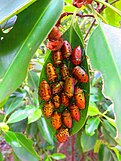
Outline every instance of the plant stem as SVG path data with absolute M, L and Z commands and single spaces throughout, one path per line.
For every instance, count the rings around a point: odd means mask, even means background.
M 58 147 L 57 150 L 58 154 L 59 152 L 64 144 L 65 143 L 61 143 Z
M 62 18 L 66 16 L 73 15 L 73 12 L 66 12 L 62 13 L 56 25 L 56 26 L 60 26 L 61 20 Z M 84 15 L 76 13 L 78 14 L 75 15 L 81 18 L 88 17 L 93 17 L 93 18 L 95 17 L 91 14 L 88 14 Z
M 101 3 L 107 7 L 108 7 L 114 11 L 121 16 L 121 11 L 120 11 L 116 8 L 110 4 L 106 2 L 105 2 L 102 0 L 94 0 L 97 2 Z
M 107 7 L 104 5 L 100 8 L 99 13 L 100 13 Z M 111 2 L 110 5 L 111 5 L 119 1 L 120 0 L 115 0 Z M 106 2 L 107 2 L 107 1 L 106 0 Z
M 85 36 L 84 40 L 86 40 L 87 37 L 90 32 L 96 21 L 96 20 L 97 19 L 93 20 L 92 24 L 90 26 Z
M 120 0 L 115 0 L 110 3 L 111 5 L 119 1 Z
M 95 10 L 95 11 L 99 18 L 101 18 L 103 22 L 105 22 L 107 25 L 107 22 L 103 16 L 98 12 Z

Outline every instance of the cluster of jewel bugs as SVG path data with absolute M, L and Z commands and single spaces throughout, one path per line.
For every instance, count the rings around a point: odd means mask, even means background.
M 81 110 L 85 109 L 85 105 L 86 101 L 85 95 L 83 89 L 78 86 L 78 83 L 87 83 L 89 80 L 88 75 L 81 65 L 82 60 L 83 56 L 81 46 L 76 46 L 73 50 L 72 48 L 68 41 L 64 40 L 63 41 L 63 42 L 58 49 L 55 44 L 54 49 L 54 51 L 52 48 L 52 54 L 51 58 L 49 62 L 47 62 L 45 69 L 46 69 L 46 73 L 47 79 L 43 79 L 40 83 L 40 90 L 39 88 L 40 93 L 39 93 L 41 98 L 44 102 L 43 109 L 44 116 L 49 119 L 51 119 L 51 122 L 54 129 L 57 130 L 56 135 L 56 139 L 60 142 L 64 142 L 68 139 L 70 130 L 73 126 L 73 123 L 74 119 L 77 123 L 81 118 L 80 111 Z M 57 27 L 55 27 L 48 36 L 51 44 L 51 41 L 53 44 L 60 39 L 61 33 Z M 59 71 L 56 70 L 58 69 Z

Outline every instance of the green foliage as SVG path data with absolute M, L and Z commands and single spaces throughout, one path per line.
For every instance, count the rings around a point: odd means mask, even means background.
M 116 27 L 120 27 L 121 16 L 118 15 L 113 11 L 109 8 L 106 8 L 104 11 L 104 16 L 106 19 L 109 25 L 116 26 Z M 117 2 L 112 5 L 120 10 L 121 10 L 121 1 L 117 1 Z M 112 2 L 112 0 L 108 1 L 111 2 Z
M 51 155 L 52 158 L 58 160 L 60 160 L 65 158 L 67 157 L 63 154 L 57 153 L 55 153 Z
M 10 131 L 5 131 L 7 132 L 3 132 L 5 133 L 4 137 L 7 143 L 11 145 L 13 147 L 21 147 L 21 146 L 17 137 L 16 138 L 16 134 Z
M 53 130 L 49 121 L 46 119 L 42 117 L 38 120 L 38 127 L 42 136 L 46 141 L 52 145 L 54 144 L 54 140 L 53 142 L 55 132 Z
M 0 54 L 1 52 L 0 61 L 0 78 L 2 79 L 0 83 L 0 102 L 2 101 L 14 91 L 24 80 L 26 76 L 29 62 L 33 55 L 48 33 L 59 17 L 60 13 L 61 13 L 63 4 L 63 0 L 56 1 L 52 0 L 47 0 L 46 2 L 38 1 L 32 5 L 24 11 L 18 15 L 18 19 L 15 26 L 14 27 L 11 32 L 10 32 L 6 35 L 1 32 L 3 31 L 0 31 L 0 37 L 3 37 L 3 40 L 1 40 L 0 47 Z M 22 32 L 21 36 L 18 35 Z M 55 12 L 52 11 L 54 10 Z M 6 62 L 8 63 L 3 63 Z
M 87 124 L 85 128 L 86 133 L 91 136 L 95 134 L 95 130 L 98 128 L 100 121 L 99 117 L 94 117 L 96 118 L 90 118 L 87 120 Z
M 119 117 L 121 111 L 120 104 L 120 92 L 121 88 L 120 86 L 121 82 L 121 78 L 120 77 L 121 72 L 120 53 L 119 55 L 121 46 L 119 45 L 120 39 L 119 35 L 121 34 L 121 30 L 117 28 L 112 27 L 104 24 L 100 24 L 94 31 L 89 40 L 87 47 L 87 54 L 90 56 L 91 62 L 94 68 L 100 71 L 101 71 L 103 77 L 105 81 L 104 86 L 104 93 L 112 99 L 114 103 L 115 108 L 114 109 L 116 116 L 116 124 L 118 128 L 118 135 L 117 139 L 120 141 L 121 128 L 120 124 L 121 120 L 120 115 Z M 107 65 L 107 60 L 110 63 L 108 64 Z M 98 44 L 100 41 L 100 47 Z
M 99 115 L 100 112 L 99 112 L 98 108 L 95 103 L 90 103 L 89 106 L 88 115 L 90 116 L 94 116 Z
M 0 7 L 1 11 L 0 18 L 0 24 L 1 24 L 14 15 L 18 14 L 20 12 L 36 1 L 37 0 L 20 0 L 22 1 L 16 0 L 13 1 L 11 0 L 8 1 L 6 0 L 7 1 L 1 0 L 0 5 L 1 5 Z
M 5 132 L 5 136 L 4 136 L 7 143 L 11 145 L 14 151 L 20 160 L 21 159 L 23 161 L 29 159 L 30 161 L 34 160 L 35 161 L 39 159 L 39 157 L 35 151 L 34 152 L 33 145 L 32 146 L 33 142 L 29 139 L 27 139 L 24 135 L 19 133 L 15 133 L 8 131 L 9 132 Z
M 120 102 L 121 81 L 120 77 L 121 73 L 121 58 L 120 54 L 121 48 L 120 41 L 121 29 L 115 27 L 120 27 L 121 13 L 121 1 L 114 1 L 110 0 L 106 2 L 102 0 L 95 0 L 99 2 L 99 6 L 94 1 L 92 5 L 84 6 L 77 10 L 72 4 L 72 0 L 59 0 L 51 0 L 42 1 L 30 0 L 12 1 L 2 0 L 0 8 L 1 9 L 0 18 L 0 152 L 0 160 L 2 161 L 8 158 L 7 154 L 13 155 L 15 161 L 37 161 L 42 160 L 46 161 L 59 160 L 69 160 L 66 151 L 70 150 L 69 155 L 77 154 L 79 160 L 120 161 L 121 159 L 121 128 L 120 124 L 121 120 L 120 113 L 121 113 Z M 90 76 L 90 82 L 85 84 L 79 84 L 79 86 L 83 88 L 86 96 L 86 109 L 81 111 L 81 118 L 79 122 L 73 122 L 73 126 L 70 130 L 70 135 L 75 134 L 76 142 L 70 137 L 68 142 L 63 144 L 58 144 L 55 138 L 55 131 L 52 126 L 50 120 L 43 117 L 42 110 L 43 105 L 38 97 L 39 82 L 44 78 L 47 80 L 45 69 L 46 63 L 52 61 L 51 56 L 51 51 L 46 49 L 47 40 L 46 39 L 47 35 L 56 23 L 62 12 L 73 12 L 75 15 L 64 16 L 61 22 L 60 30 L 64 33 L 62 37 L 70 42 L 73 48 L 79 45 L 86 50 L 87 57 L 83 51 L 84 59 L 81 64 Z M 12 148 L 11 152 L 7 151 L 5 155 L 2 148 L 3 138 Z M 8 24 L 10 19 L 8 19 L 17 14 L 17 20 L 15 23 L 12 21 L 10 25 Z M 71 142 L 64 152 L 61 152 L 63 145 L 68 144 L 69 140 Z M 1 26 L 7 25 L 7 30 Z M 91 68 L 91 64 L 97 71 L 96 71 Z M 106 7 L 102 8 L 103 3 Z M 101 22 L 107 22 L 107 25 Z M 70 62 L 64 60 L 67 64 Z M 89 85 L 92 88 L 89 90 Z M 68 64 L 70 68 L 72 65 Z M 87 17 L 79 18 L 85 16 Z
M 2 153 L 0 151 L 0 160 L 3 161 L 4 159 Z
M 9 98 L 6 103 L 5 105 L 6 117 L 8 115 L 18 108 L 23 105 L 24 101 L 23 99 L 25 98 L 22 97 L 11 97 L 13 98 Z
M 81 136 L 80 142 L 82 147 L 82 151 L 85 152 L 87 152 L 93 149 L 95 144 L 98 137 L 97 132 L 92 136 L 91 136 L 87 134 L 86 133 L 84 130 Z
M 34 110 L 33 113 L 32 112 L 29 116 L 28 114 L 28 124 L 29 124 L 36 121 L 42 116 L 42 112 L 40 108 L 39 110 L 38 108 Z

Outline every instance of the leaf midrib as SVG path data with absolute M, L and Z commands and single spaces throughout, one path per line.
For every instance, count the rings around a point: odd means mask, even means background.
M 24 144 L 23 143 L 20 139 L 18 139 L 20 144 L 28 151 L 31 153 L 29 154 L 31 154 L 36 157 L 39 157 L 37 153 L 34 151 L 36 153 L 31 152 L 31 150 L 29 147 Z M 29 140 L 29 144 L 31 140 L 27 138 L 26 138 L 28 142 Z M 32 141 L 31 144 L 30 146 L 32 146 Z
M 69 39 L 70 45 L 72 42 L 72 36 L 71 38 L 72 33 L 72 29 L 73 29 L 71 24 L 70 28 L 70 32 Z

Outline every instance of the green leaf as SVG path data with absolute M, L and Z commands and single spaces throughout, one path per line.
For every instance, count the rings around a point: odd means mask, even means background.
M 109 7 L 111 9 L 120 16 L 121 16 L 121 11 L 116 8 L 108 3 L 102 0 L 95 0 L 100 3 L 101 3 L 107 7 Z
M 105 140 L 112 146 L 115 146 L 117 143 L 115 139 L 115 137 L 112 137 L 109 132 L 108 130 L 103 127 L 101 127 L 101 131 Z
M 13 154 L 14 161 L 21 161 L 13 151 L 12 155 Z
M 45 149 L 48 150 L 53 150 L 55 147 L 51 145 L 50 146 L 46 146 Z
M 117 15 L 114 11 L 109 8 L 106 8 L 104 11 L 104 16 L 106 20 L 108 23 L 108 24 L 118 27 L 120 27 L 121 16 Z M 121 1 L 117 1 L 117 2 L 113 4 L 113 6 L 120 10 L 121 10 Z M 107 1 L 109 2 L 113 1 L 111 0 Z
M 29 71 L 28 74 L 28 84 L 30 89 L 33 90 L 38 91 L 39 78 L 37 74 L 38 73 L 32 72 L 34 71 Z
M 112 136 L 112 138 L 116 137 L 116 128 L 113 127 L 108 121 L 103 119 L 103 120 L 102 124 L 104 128 L 108 131 L 108 134 Z
M 49 144 L 54 145 L 54 141 L 53 140 L 55 132 L 55 131 L 52 130 L 50 122 L 46 119 L 42 117 L 38 120 L 37 124 L 38 122 L 38 127 L 42 136 Z
M 97 140 L 94 146 L 94 153 L 99 153 L 100 146 L 105 142 L 102 140 Z
M 110 152 L 112 156 L 112 160 L 115 161 L 120 161 L 121 160 L 120 156 L 121 156 L 119 153 L 119 160 L 116 155 L 113 151 L 110 151 Z
M 0 5 L 0 12 L 1 10 L 0 17 L 0 24 L 2 23 L 14 15 L 17 14 L 23 10 L 36 1 L 37 0 L 20 0 L 22 1 L 16 0 L 8 0 L 10 1 L 6 0 L 1 0 Z
M 84 40 L 82 30 L 81 32 L 80 27 L 78 23 L 76 23 L 78 22 L 74 23 L 74 26 L 75 30 L 80 38 L 81 40 L 82 45 L 84 48 Z
M 104 152 L 104 144 L 101 144 L 98 155 L 98 160 L 101 161 L 103 160 Z
M 98 137 L 97 132 L 92 136 L 86 134 L 86 132 L 84 131 L 81 136 L 80 144 L 81 144 L 83 151 L 83 152 L 87 152 L 95 148 L 94 147 L 94 146 Z
M 111 125 L 115 127 L 116 128 L 115 120 L 110 118 L 111 117 L 109 117 L 105 115 L 102 116 L 105 117 Z
M 74 12 L 75 8 L 74 6 L 70 5 L 65 5 L 63 10 L 65 11 L 63 12 Z
M 121 151 L 121 146 L 120 145 L 116 145 L 116 149 L 117 148 L 120 153 Z
M 22 97 L 18 98 L 19 97 L 12 97 L 8 99 L 4 107 L 6 111 L 6 116 L 10 114 L 12 112 L 23 104 L 23 100 L 22 102 L 23 98 Z
M 18 122 L 22 120 L 23 120 L 29 116 L 27 115 L 29 115 L 35 111 L 37 109 L 33 107 L 28 105 L 29 106 L 23 107 L 26 109 L 20 110 L 22 109 L 17 110 L 13 113 L 11 115 L 7 121 L 7 123 L 13 123 Z
M 119 161 L 119 159 L 120 155 L 119 157 L 120 154 L 117 148 L 115 147 L 110 147 L 110 149 L 114 151 L 117 158 Z
M 41 117 L 42 113 L 42 111 L 41 110 L 37 108 L 35 111 L 28 116 L 28 124 L 29 124 L 36 121 Z
M 13 29 L 7 34 L 3 34 L 1 30 L 0 33 L 0 38 L 1 36 L 0 43 L 0 80 L 1 78 L 0 87 L 0 102 L 1 102 L 15 90 L 24 80 L 26 76 L 29 62 L 36 50 L 49 32 L 58 19 L 63 7 L 63 0 L 47 0 L 45 1 L 38 1 L 36 2 L 18 15 L 18 18 L 16 23 Z
M 4 159 L 2 153 L 0 151 L 0 161 L 3 161 Z
M 59 153 L 55 153 L 51 155 L 52 158 L 58 160 L 60 160 L 65 158 L 67 157 L 63 154 Z
M 83 126 L 86 120 L 87 113 L 89 101 L 89 82 L 87 83 L 79 83 L 78 81 L 78 87 L 79 87 L 83 89 L 84 89 L 85 93 L 86 101 L 85 108 L 84 110 L 80 110 L 81 118 L 77 123 L 74 119 L 73 122 L 73 126 L 70 130 L 70 135 L 72 135 L 78 132 Z M 84 51 L 82 43 L 79 35 L 78 30 L 77 32 L 73 26 L 70 26 L 69 28 L 63 35 L 64 40 L 66 40 L 71 44 L 72 48 L 73 49 L 79 45 L 82 47 L 83 51 Z M 48 62 L 52 62 L 53 64 L 52 58 L 52 54 L 49 54 L 48 57 L 45 62 L 40 76 L 40 83 L 44 78 L 47 82 L 48 81 L 47 76 L 45 70 L 46 72 L 46 65 Z M 84 52 L 83 53 L 84 59 L 81 64 L 81 65 L 86 71 L 89 76 L 89 74 L 88 67 L 86 57 Z M 71 68 L 73 67 L 71 62 L 66 60 L 63 60 L 64 64 L 65 62 L 69 68 L 69 69 L 73 69 Z M 56 69 L 56 70 L 58 74 L 58 80 L 62 79 L 61 78 L 61 74 L 58 66 Z M 44 101 L 41 100 L 41 97 L 40 99 L 40 107 L 43 108 Z M 61 113 L 64 107 L 62 104 L 59 110 Z M 55 132 L 54 128 L 52 127 L 51 123 L 49 125 L 54 132 Z M 50 121 L 52 120 L 48 119 L 48 122 L 52 122 Z
M 24 119 L 24 120 L 11 124 L 9 124 L 10 129 L 15 132 L 21 132 L 21 133 L 26 130 L 27 126 L 27 119 Z
M 112 161 L 113 159 L 111 155 L 110 151 L 103 143 L 100 147 L 98 155 L 98 161 Z
M 51 160 L 50 156 L 46 155 L 45 154 L 44 161 L 51 161 Z
M 118 130 L 117 133 L 117 140 L 121 142 L 121 125 L 120 127 L 121 119 L 120 115 L 121 111 L 120 104 L 121 97 L 120 93 L 121 89 L 121 62 L 121 55 L 120 57 L 121 46 L 120 41 L 121 43 L 121 37 L 118 35 L 121 35 L 121 29 L 120 29 L 106 25 L 102 23 L 102 24 L 97 27 L 92 34 L 89 40 L 87 47 L 87 53 L 89 56 L 91 60 L 91 63 L 93 67 L 101 72 L 104 79 L 104 93 L 112 99 L 114 103 L 114 110 L 116 117 L 116 125 Z
M 15 133 L 11 131 L 8 131 L 4 132 L 4 137 L 7 143 L 13 147 L 18 148 L 16 147 L 21 147 L 21 146 L 17 137 Z
M 100 123 L 100 121 L 99 117 L 95 117 L 93 118 L 89 118 L 87 121 L 85 128 L 85 132 L 89 135 L 91 136 L 95 134 L 95 131 L 98 127 Z
M 32 137 L 33 139 L 35 137 L 38 132 L 38 129 L 37 122 L 35 122 L 27 126 L 26 133 L 27 131 L 27 135 Z
M 72 0 L 65 0 L 65 2 L 71 5 L 72 5 Z
M 90 102 L 88 110 L 88 115 L 91 116 L 95 116 L 100 114 L 100 110 L 99 112 L 98 108 L 95 103 Z
M 3 122 L 4 118 L 4 114 L 0 114 L 0 122 Z
M 18 110 L 14 112 L 9 118 L 7 122 L 8 124 L 11 123 L 19 122 L 19 121 L 23 120 L 28 117 L 28 113 L 27 115 L 26 110 Z
M 0 108 L 1 110 L 6 103 L 8 99 L 7 97 L 1 102 L 0 103 Z
M 26 136 L 20 133 L 16 133 L 17 139 L 18 139 L 21 146 L 22 147 L 15 147 L 17 148 L 13 147 L 12 147 L 15 153 L 19 159 L 23 161 L 28 161 L 26 160 L 31 161 L 38 161 L 40 157 L 39 156 L 35 151 L 33 147 L 33 142 L 29 139 L 25 137 Z

